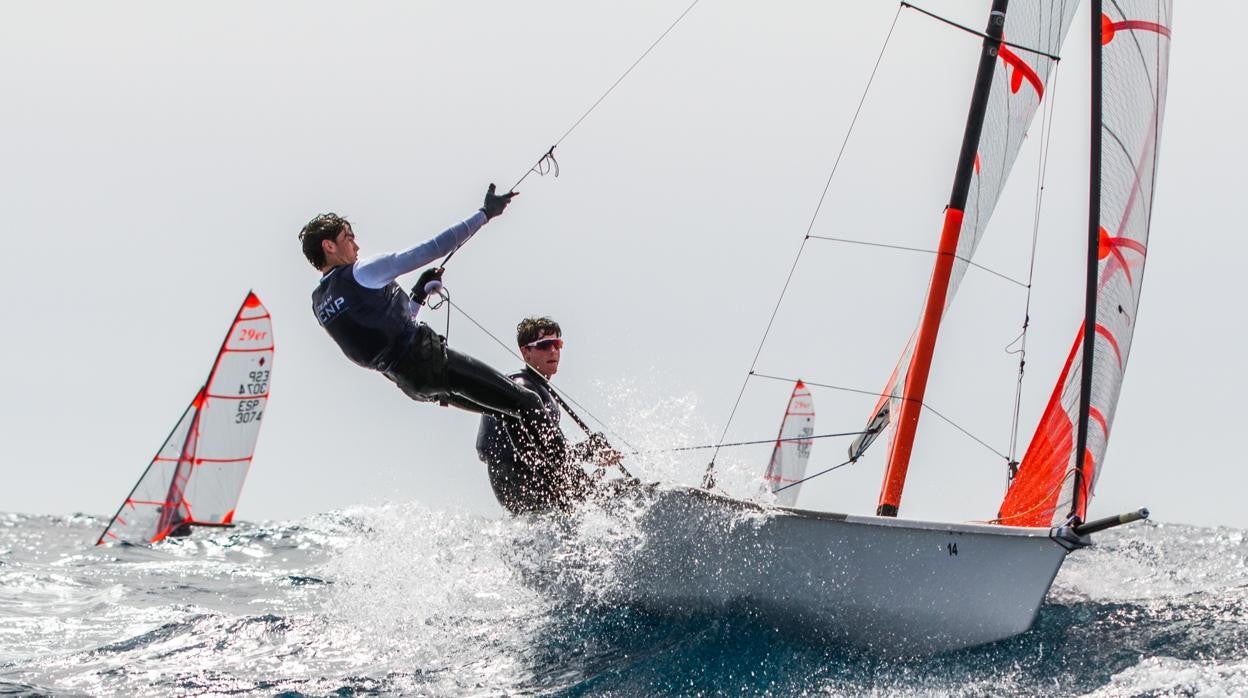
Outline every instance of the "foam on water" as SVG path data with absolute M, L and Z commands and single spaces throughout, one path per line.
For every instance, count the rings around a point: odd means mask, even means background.
M 203 530 L 150 547 L 93 547 L 104 517 L 0 514 L 0 695 L 168 695 L 172 694 L 347 695 L 883 695 L 1027 696 L 1248 695 L 1248 541 L 1243 530 L 1145 522 L 1097 535 L 1097 546 L 1070 555 L 1031 631 L 1007 641 L 932 658 L 885 659 L 769 623 L 748 611 L 654 616 L 618 602 L 630 581 L 620 556 L 641 542 L 630 509 L 588 510 L 566 522 L 501 519 L 410 502 L 351 508 L 298 521 Z M 659 399 L 646 386 L 617 386 L 605 391 L 633 421 L 618 426 L 632 449 L 651 451 L 714 440 L 719 436 L 700 421 L 695 398 Z M 696 485 L 706 459 L 653 452 L 629 465 L 643 479 Z M 737 496 L 755 493 L 761 467 L 725 451 L 716 459 L 719 484 Z
M 628 581 L 612 576 L 614 555 L 634 541 L 605 515 L 587 515 L 571 526 L 486 518 L 412 504 L 359 508 L 293 523 L 204 532 L 149 548 L 90 546 L 105 521 L 94 517 L 3 516 L 0 532 L 0 693 L 156 695 L 184 693 L 496 695 L 500 694 L 985 695 L 1243 695 L 1248 689 L 1248 589 L 1242 576 L 1246 550 L 1244 531 L 1145 523 L 1100 536 L 1098 546 L 1071 555 L 1032 631 L 1015 639 L 934 658 L 887 660 L 769 626 L 747 613 L 658 618 L 613 603 L 612 590 Z

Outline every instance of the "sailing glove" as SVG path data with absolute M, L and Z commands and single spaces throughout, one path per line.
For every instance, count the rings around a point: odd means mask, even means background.
M 484 206 L 479 210 L 486 214 L 487 220 L 492 219 L 502 214 L 504 210 L 511 200 L 519 192 L 509 192 L 503 195 L 495 195 L 496 188 L 495 184 L 491 183 L 487 191 L 484 201 Z
M 434 267 L 425 270 L 421 273 L 411 291 L 411 300 L 420 305 L 424 305 L 425 301 L 429 295 L 436 292 L 441 289 L 442 285 L 441 278 L 444 271 L 443 267 Z
M 612 448 L 603 432 L 595 432 L 590 434 L 586 444 L 591 453 L 597 455 Z

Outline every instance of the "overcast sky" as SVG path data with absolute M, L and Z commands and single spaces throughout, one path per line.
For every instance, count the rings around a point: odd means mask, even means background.
M 488 182 L 508 186 L 582 115 L 682 10 L 686 2 L 555 2 L 109 3 L 9 2 L 0 7 L 0 181 L 9 263 L 0 283 L 6 327 L 0 349 L 0 511 L 112 514 L 204 379 L 230 318 L 250 288 L 272 311 L 277 345 L 270 406 L 238 515 L 247 520 L 288 519 L 358 504 L 410 500 L 498 515 L 485 474 L 471 447 L 478 420 L 466 413 L 410 402 L 384 378 L 351 365 L 315 323 L 308 296 L 319 275 L 302 259 L 295 233 L 312 215 L 332 209 L 351 218 L 365 256 L 418 242 L 475 212 Z M 896 11 L 894 3 L 769 3 L 705 0 L 558 147 L 561 177 L 528 178 L 508 213 L 482 230 L 451 263 L 445 279 L 458 305 L 507 342 L 521 317 L 547 313 L 562 322 L 568 342 L 557 383 L 635 448 L 714 442 L 724 426 Z M 1241 231 L 1246 114 L 1238 31 L 1248 19 L 1242 2 L 1178 3 L 1147 280 L 1136 337 L 1093 516 L 1148 505 L 1158 520 L 1248 527 L 1239 397 L 1244 393 Z M 935 247 L 961 136 L 979 40 L 904 10 L 812 233 L 924 248 Z M 917 319 L 931 265 L 929 255 L 816 241 L 808 243 L 756 370 L 866 390 L 881 389 Z M 1037 253 L 1019 448 L 1024 449 L 1080 319 L 1080 247 L 1086 218 L 1086 13 L 1077 18 L 1059 72 Z M 927 402 L 997 451 L 1008 452 L 1017 358 L 1005 352 L 1021 325 L 1026 293 L 994 276 L 971 270 L 942 331 Z M 1004 485 L 1004 460 L 929 413 L 924 417 L 901 513 L 906 517 L 973 520 L 994 514 Z M 1027 278 L 1040 152 L 1038 126 L 1023 153 L 976 260 L 1019 280 Z M 879 447 L 871 459 L 807 484 L 801 506 L 853 513 L 873 513 L 882 470 Z M 728 433 L 730 441 L 774 437 L 790 385 L 754 379 Z M 875 398 L 816 388 L 817 433 L 860 429 Z M 508 371 L 519 363 L 458 313 L 451 318 L 450 344 Z M 630 460 L 642 476 L 693 483 L 708 455 Z M 739 486 L 765 466 L 768 448 L 721 451 L 730 484 Z M 979 28 L 989 2 L 931 1 L 924 6 Z M 844 439 L 816 445 L 811 470 L 843 461 Z M 427 317 L 442 332 L 446 316 Z

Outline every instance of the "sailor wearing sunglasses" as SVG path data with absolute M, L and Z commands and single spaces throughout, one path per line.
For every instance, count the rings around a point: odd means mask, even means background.
M 590 494 L 595 482 L 581 467 L 582 462 L 602 466 L 619 463 L 621 454 L 610 448 L 602 434 L 595 434 L 584 442 L 569 445 L 558 427 L 546 437 L 550 453 L 563 453 L 562 459 L 547 458 L 545 462 L 537 462 L 518 454 L 499 420 L 486 414 L 482 418 L 476 445 L 479 457 L 488 467 L 491 485 L 499 504 L 513 514 L 546 512 L 570 508 Z M 564 344 L 560 326 L 549 317 L 525 318 L 517 327 L 517 343 L 526 367 L 510 376 L 515 382 L 540 396 L 549 421 L 557 425 L 561 417 L 560 409 L 549 382 L 558 370 Z

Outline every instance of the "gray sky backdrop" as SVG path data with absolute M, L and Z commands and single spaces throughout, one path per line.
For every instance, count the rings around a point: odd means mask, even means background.
M 253 287 L 273 313 L 277 347 L 271 400 L 238 517 L 282 520 L 357 504 L 418 499 L 435 506 L 498 513 L 472 445 L 475 417 L 409 401 L 384 379 L 349 364 L 314 321 L 307 298 L 318 276 L 300 256 L 295 233 L 312 215 L 329 209 L 351 217 L 364 255 L 416 243 L 475 211 L 488 182 L 513 183 L 686 7 L 686 2 L 553 0 L 537 2 L 5 3 L 0 7 L 0 186 L 9 263 L 0 280 L 6 327 L 0 349 L 0 511 L 112 514 L 200 384 L 238 302 Z M 464 248 L 446 273 L 456 303 L 504 340 L 525 314 L 551 314 L 563 324 L 568 342 L 558 383 L 636 448 L 707 443 L 722 429 L 896 11 L 895 3 L 703 1 L 559 147 L 560 179 L 529 177 L 512 207 Z M 1177 4 L 1158 193 L 1141 318 L 1093 514 L 1149 505 L 1159 520 L 1248 527 L 1242 435 L 1243 254 L 1244 58 L 1239 45 L 1248 5 L 1205 0 Z M 934 248 L 959 146 L 979 40 L 904 10 L 812 233 Z M 916 321 L 930 270 L 931 256 L 811 240 L 758 363 L 758 371 L 873 391 L 881 389 Z M 1080 250 L 1086 215 L 1087 8 L 1078 14 L 1059 72 L 1037 256 L 1019 449 L 1024 449 L 1076 330 L 1082 291 Z M 972 269 L 942 332 L 927 402 L 999 451 L 1007 452 L 1017 360 L 1003 350 L 1018 333 L 1025 295 L 1018 287 Z M 917 518 L 983 519 L 995 513 L 1004 483 L 1003 460 L 929 413 L 924 417 L 902 515 Z M 1027 276 L 1040 147 L 1035 127 L 976 260 L 1017 279 Z M 857 513 L 874 511 L 884 448 L 868 460 L 806 485 L 802 506 Z M 790 386 L 754 379 L 728 439 L 772 438 Z M 874 398 L 816 389 L 819 433 L 860 429 Z M 694 483 L 708 455 L 702 452 L 630 461 L 642 476 Z M 461 315 L 454 315 L 450 343 L 505 370 L 518 363 Z M 728 486 L 742 492 L 765 465 L 768 447 L 722 451 Z M 989 3 L 931 0 L 925 6 L 979 29 Z M 825 440 L 815 447 L 811 470 L 843 461 L 845 440 Z

